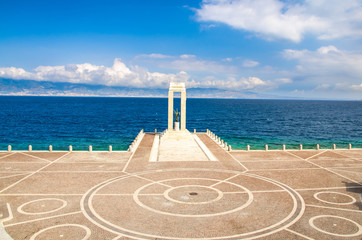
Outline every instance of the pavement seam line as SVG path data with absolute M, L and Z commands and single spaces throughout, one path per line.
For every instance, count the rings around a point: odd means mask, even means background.
M 329 151 L 327 150 L 325 150 L 321 152 L 307 158 L 304 160 L 308 160 L 315 157 L 325 153 Z
M 320 167 L 320 168 L 332 173 L 346 179 L 355 183 L 357 183 L 357 184 L 362 186 L 362 183 L 357 182 L 359 181 L 354 180 L 351 178 L 345 176 L 341 174 L 335 172 L 328 168 L 322 166 L 306 159 L 305 160 L 305 161 L 310 163 L 318 167 Z M 328 150 L 323 151 L 325 152 L 319 153 L 321 154 L 327 152 Z M 295 154 L 289 153 L 293 155 Z
M 337 210 L 344 211 L 354 212 L 361 213 L 361 211 L 359 210 L 348 209 L 342 208 L 329 207 L 325 206 L 320 206 L 311 204 L 307 204 L 305 205 L 309 207 L 322 208 Z
M 4 156 L 0 157 L 0 159 L 2 159 L 15 154 L 17 152 L 13 152 Z
M 336 169 L 342 169 L 346 168 L 347 169 L 351 168 L 362 167 L 362 164 L 355 164 L 355 165 L 348 167 L 331 167 L 329 168 Z
M 303 159 L 304 160 L 299 159 L 297 160 L 247 160 L 241 161 L 240 159 L 240 162 L 255 162 L 253 163 L 258 162 L 301 162 L 305 160 Z
M 292 153 L 289 151 L 285 151 L 285 153 L 289 153 L 288 154 L 293 156 L 304 161 L 309 161 L 306 159 L 309 159 L 313 157 L 317 156 L 326 152 L 328 151 L 326 150 L 325 150 L 321 152 L 313 155 L 305 159 L 297 155 Z
M 213 142 L 220 148 L 224 151 L 235 161 L 246 170 L 244 171 L 242 172 L 247 172 L 249 169 L 246 167 L 239 161 L 234 157 L 227 151 L 224 149 L 211 138 L 208 134 L 204 133 L 205 135 L 209 137 L 212 141 Z
M 350 159 L 362 162 L 362 160 L 360 159 L 358 159 L 351 157 L 343 155 L 337 152 L 332 152 L 343 157 L 350 158 Z
M 20 152 L 20 154 L 24 154 L 23 155 L 38 159 L 44 161 L 49 162 L 53 162 L 51 161 L 40 157 L 34 156 L 32 155 L 24 152 Z
M 328 168 L 322 166 L 311 161 L 307 160 L 309 158 L 303 160 L 305 160 L 305 161 L 310 163 L 316 166 L 321 168 L 322 169 L 330 172 L 341 177 L 353 182 L 362 186 L 362 183 L 360 183 L 357 181 L 343 175 L 335 172 Z M 324 153 L 330 150 L 325 150 L 324 152 L 317 154 L 319 155 Z M 300 157 L 292 153 L 288 153 L 297 157 Z M 317 156 L 318 155 L 315 155 L 311 157 Z
M 40 221 L 54 218 L 66 216 L 70 215 L 79 214 L 83 212 L 81 211 L 78 211 L 74 212 L 68 213 L 57 215 L 51 216 L 42 218 L 34 219 L 26 221 L 20 222 L 9 224 L 5 224 L 4 227 L 9 227 L 32 222 Z
M 314 240 L 314 238 L 311 238 L 302 234 L 292 230 L 288 228 L 285 228 L 285 230 L 290 232 L 294 234 L 309 240 Z
M 357 172 L 349 170 L 340 169 L 332 168 L 335 170 L 343 171 L 353 173 L 362 174 L 362 172 Z
M 5 176 L 0 177 L 0 179 L 8 178 L 13 177 L 24 175 L 28 174 L 26 173 L 22 173 L 18 174 Z
M 173 186 L 165 184 L 160 182 L 154 181 L 154 180 L 143 177 L 136 175 L 129 175 L 132 176 L 148 181 L 151 182 L 155 184 L 164 185 L 162 186 L 170 187 L 172 188 Z
M 122 168 L 122 172 L 126 172 L 126 170 L 134 155 L 138 149 L 139 146 L 143 140 L 143 139 L 145 135 L 145 134 L 146 133 L 142 134 L 141 139 L 140 138 L 139 143 L 136 148 L 132 153 L 123 169 Z
M 293 190 L 300 191 L 307 191 L 320 190 L 324 190 L 339 189 L 349 189 L 362 188 L 362 186 L 353 186 L 351 187 L 333 187 L 317 188 L 307 188 L 299 189 L 295 189 Z
M 274 168 L 268 169 L 260 169 L 248 170 L 249 172 L 253 172 L 257 171 L 255 172 L 266 171 L 276 171 L 280 170 L 284 171 L 289 170 L 302 170 L 300 169 L 306 170 L 306 169 L 311 170 L 315 170 L 319 169 L 317 170 L 321 169 L 318 167 L 314 167 L 316 168 L 289 168 L 273 169 Z
M 91 171 L 66 171 L 62 170 L 60 171 L 42 171 L 42 173 L 125 173 L 122 171 L 95 171 L 97 170 Z
M 81 196 L 85 195 L 83 193 L 77 194 L 72 194 L 56 193 L 39 194 L 27 194 L 13 193 L 9 193 L 7 194 L 1 194 L 1 196 L 58 196 L 56 195 L 63 196 Z
M 33 172 L 25 177 L 14 183 L 8 186 L 0 191 L 0 194 L 5 191 L 19 183 L 32 176 L 39 172 L 43 169 L 47 167 L 64 157 L 68 155 L 69 154 L 71 153 L 69 152 L 56 159 L 55 161 L 51 162 L 48 164 L 42 167 L 34 172 Z
M 220 180 L 216 183 L 209 186 L 209 187 L 213 187 L 223 183 L 225 183 L 230 180 L 238 176 L 241 176 L 238 174 L 233 174 L 235 175 L 222 180 Z
M 232 155 L 232 154 L 227 151 L 223 149 L 228 155 L 230 155 L 233 160 L 234 160 L 245 169 L 245 172 L 249 171 L 249 169 L 239 161 L 233 156 Z

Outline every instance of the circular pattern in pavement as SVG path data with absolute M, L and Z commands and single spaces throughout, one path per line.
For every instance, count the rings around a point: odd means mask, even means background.
M 314 198 L 315 198 L 320 201 L 325 203 L 339 205 L 347 205 L 352 204 L 356 202 L 356 199 L 353 197 L 349 195 L 343 193 L 337 192 L 328 191 L 324 191 L 322 192 L 318 192 L 314 194 Z
M 76 239 L 84 240 L 89 239 L 89 238 L 91 234 L 91 230 L 87 227 L 83 225 L 75 224 L 60 224 L 62 225 L 57 225 L 46 228 L 39 231 L 32 236 L 29 240 L 51 239 L 67 239 L 78 240 Z
M 185 185 L 183 186 L 182 186 L 170 188 L 164 192 L 164 197 L 169 200 L 177 203 L 190 204 L 207 204 L 216 201 L 220 200 L 223 196 L 223 193 L 219 190 L 215 188 L 203 186 L 201 185 Z
M 311 218 L 310 217 L 309 224 L 316 230 L 326 234 L 335 236 L 340 237 L 353 237 L 358 236 L 362 234 L 362 226 L 356 222 L 346 218 L 338 216 L 330 215 L 318 215 L 320 216 L 315 216 Z M 330 220 L 331 217 L 334 220 Z
M 138 173 L 114 178 L 99 184 L 87 192 L 81 200 L 81 207 L 85 216 L 96 225 L 111 232 L 131 237 L 147 239 L 196 239 L 200 238 L 215 239 L 228 239 L 255 238 L 268 235 L 284 229 L 296 222 L 302 216 L 305 207 L 304 202 L 300 195 L 289 187 L 276 181 L 255 175 L 225 170 L 210 170 L 200 169 L 178 170 L 169 170 Z
M 41 198 L 43 199 L 38 199 L 31 201 L 25 203 L 18 207 L 17 210 L 20 213 L 27 215 L 35 215 L 46 214 L 50 213 L 55 212 L 65 207 L 66 207 L 67 203 L 65 200 L 56 198 Z
M 208 217 L 226 214 L 241 210 L 251 204 L 254 195 L 247 189 L 242 186 L 227 181 L 223 181 L 224 184 L 230 184 L 239 189 L 228 194 L 233 194 L 233 198 L 236 198 L 237 204 L 228 204 L 227 200 L 230 199 L 230 196 L 224 196 L 223 192 L 218 189 L 211 187 L 211 186 L 220 184 L 220 181 L 204 178 L 176 178 L 174 179 L 165 179 L 167 180 L 153 182 L 142 187 L 136 190 L 133 196 L 134 201 L 140 206 L 150 211 L 161 214 L 182 217 Z M 152 187 L 156 184 L 163 184 L 167 183 L 170 184 L 177 181 L 180 186 L 174 187 L 171 185 L 163 194 L 164 198 L 172 202 L 179 203 L 173 205 L 173 209 L 163 207 L 165 203 L 163 198 L 149 199 L 147 196 L 143 197 L 142 192 L 146 192 L 148 188 Z M 214 183 L 210 186 L 194 185 L 187 185 L 192 180 L 205 180 Z M 224 207 L 215 208 L 217 207 L 210 208 L 211 203 L 221 200 L 224 200 L 223 203 L 218 203 Z M 194 206 L 200 204 L 209 204 L 204 206 Z M 167 201 L 166 204 L 170 205 L 171 205 Z

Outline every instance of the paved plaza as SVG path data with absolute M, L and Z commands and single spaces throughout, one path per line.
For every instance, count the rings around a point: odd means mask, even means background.
M 227 151 L 205 133 L 189 134 L 187 143 L 181 138 L 172 138 L 170 145 L 162 145 L 162 137 L 157 151 L 155 142 L 160 134 L 142 134 L 135 150 L 128 152 L 50 152 L 24 151 L 0 152 L 0 220 L 6 232 L 14 239 L 146 239 L 362 239 L 362 150 L 339 150 Z M 0 236 L 5 237 L 4 231 Z

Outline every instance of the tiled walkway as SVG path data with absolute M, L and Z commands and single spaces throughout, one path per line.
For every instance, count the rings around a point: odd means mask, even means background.
M 362 150 L 247 151 L 235 151 L 227 152 L 203 133 L 197 133 L 199 138 L 215 157 L 218 161 L 175 161 L 149 162 L 154 136 L 146 133 L 135 152 L 0 152 L 0 221 L 9 235 L 14 239 L 196 239 L 362 239 Z

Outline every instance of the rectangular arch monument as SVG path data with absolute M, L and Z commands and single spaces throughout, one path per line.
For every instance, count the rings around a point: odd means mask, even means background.
M 174 119 L 173 115 L 174 113 L 174 108 L 173 104 L 174 100 L 174 92 L 181 92 L 181 119 L 180 126 L 181 124 L 180 130 L 185 132 L 186 128 L 186 90 L 185 83 L 175 82 L 171 82 L 170 84 L 168 96 L 168 131 L 173 131 Z

